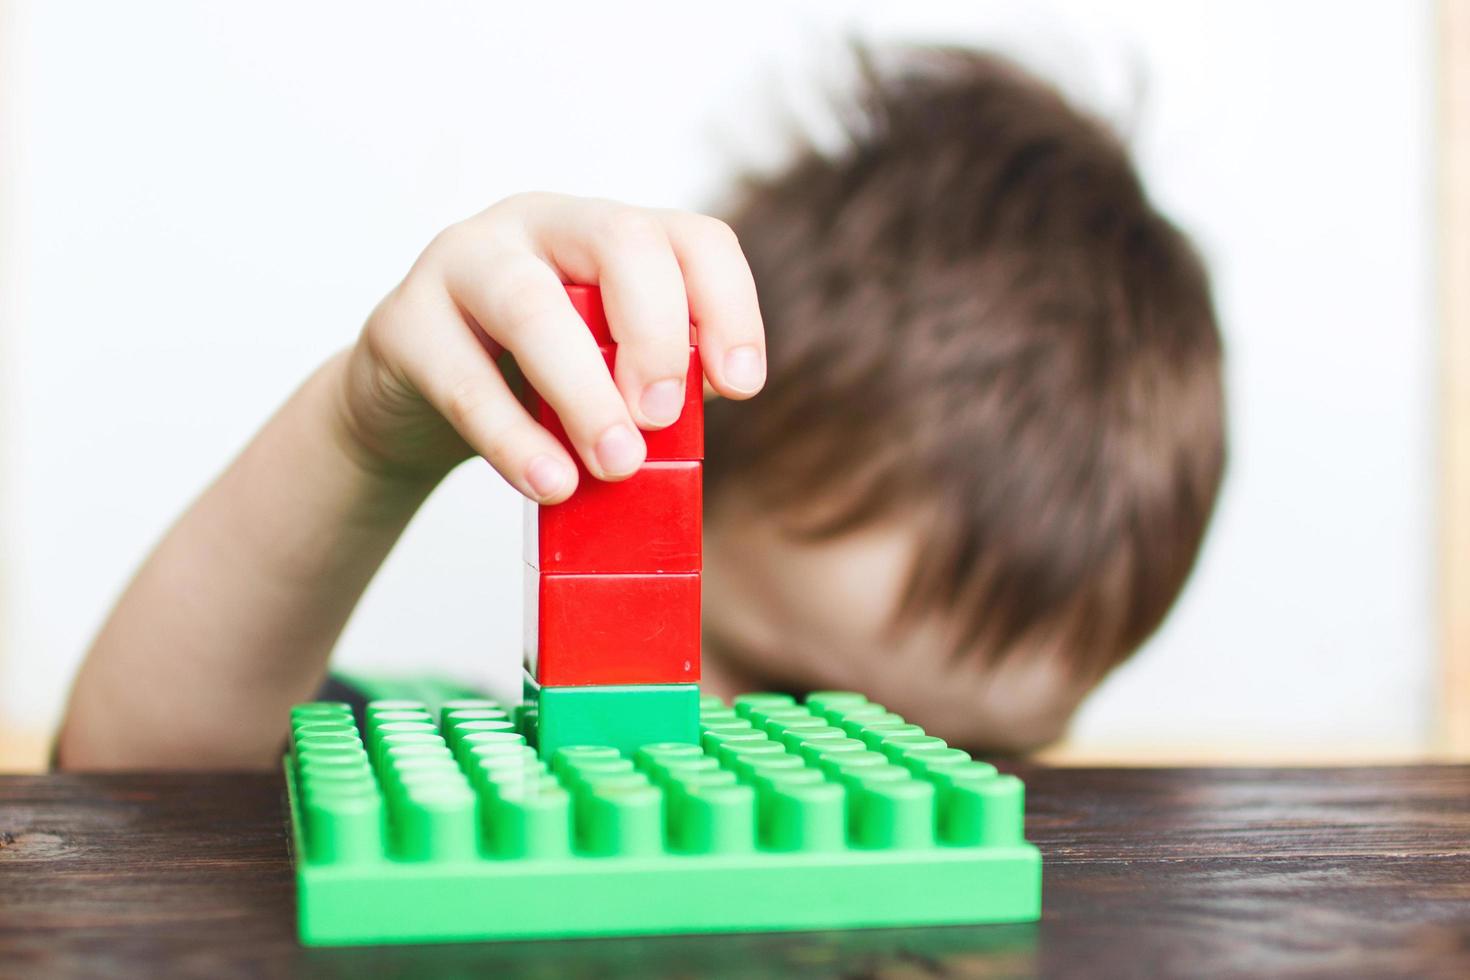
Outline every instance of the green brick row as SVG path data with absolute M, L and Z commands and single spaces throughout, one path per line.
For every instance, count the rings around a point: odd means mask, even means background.
M 359 729 L 346 705 L 315 703 L 294 708 L 292 749 L 286 767 L 292 808 L 303 942 L 338 943 L 837 927 L 869 925 L 1027 920 L 1039 914 L 1039 855 L 1022 837 L 1023 786 L 855 694 L 815 693 L 801 706 L 785 695 L 746 695 L 730 706 L 694 693 L 698 740 L 649 742 L 630 754 L 608 745 L 564 744 L 544 757 L 526 743 L 523 729 L 547 704 L 516 719 L 491 701 L 452 701 L 433 713 L 419 702 L 372 702 Z

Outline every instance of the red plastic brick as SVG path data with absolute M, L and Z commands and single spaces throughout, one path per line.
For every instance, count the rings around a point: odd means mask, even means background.
M 542 686 L 690 683 L 698 680 L 700 672 L 700 574 L 610 575 L 547 574 L 526 569 L 525 653 L 528 672 Z
M 599 287 L 575 284 L 566 284 L 566 289 L 573 306 L 590 329 L 599 346 L 613 345 L 615 341 L 611 334 L 602 303 Z M 693 346 L 697 344 L 697 331 L 692 322 L 690 326 L 689 344 Z
M 642 432 L 647 448 L 647 461 L 698 460 L 703 459 L 703 373 L 696 348 L 690 348 L 690 358 L 686 381 L 685 403 L 678 421 L 664 429 Z M 565 430 L 559 418 L 549 405 L 532 389 L 529 407 L 534 418 L 575 454 Z M 601 350 L 611 372 L 615 365 L 616 347 L 602 346 Z
M 571 284 L 567 284 L 566 289 L 573 306 L 591 331 L 599 346 L 610 345 L 614 343 L 603 307 L 599 287 Z
M 613 573 L 696 572 L 701 568 L 702 499 L 702 467 L 698 461 L 648 462 L 631 477 L 619 482 L 601 482 L 582 469 L 578 489 L 567 501 L 550 507 L 526 503 L 525 562 L 542 572 Z

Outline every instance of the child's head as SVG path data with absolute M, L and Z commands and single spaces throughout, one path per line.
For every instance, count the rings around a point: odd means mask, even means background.
M 1221 348 L 1205 270 L 1186 238 L 1150 204 L 1124 148 L 1103 124 L 1072 109 L 1056 92 L 1004 61 L 976 55 L 935 53 L 870 82 L 847 150 L 837 156 L 808 149 L 783 175 L 752 185 L 730 218 L 754 270 L 768 333 L 769 383 L 751 403 L 711 403 L 707 413 L 705 592 L 706 674 L 712 688 L 856 688 L 959 744 L 1018 750 L 1054 739 L 1085 694 L 1157 628 L 1189 575 L 1216 497 L 1224 462 Z

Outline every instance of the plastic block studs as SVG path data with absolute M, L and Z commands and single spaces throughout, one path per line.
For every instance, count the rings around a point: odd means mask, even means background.
M 521 710 L 517 724 L 494 702 L 371 702 L 359 729 L 347 705 L 319 703 L 294 708 L 291 750 L 285 761 L 302 942 L 318 945 L 839 928 L 1031 921 L 1040 915 L 1041 861 L 1023 835 L 1024 789 L 1019 780 L 942 743 L 854 693 L 822 692 L 799 704 L 785 694 L 746 695 L 729 706 L 685 687 L 612 699 L 619 688 L 542 689 L 540 710 L 578 701 L 575 718 L 603 710 L 630 713 L 618 726 L 642 726 L 644 744 L 632 752 L 579 739 L 542 757 L 526 745 L 539 711 Z M 697 724 L 699 741 L 660 741 L 658 723 Z M 541 739 L 560 737 L 540 726 Z

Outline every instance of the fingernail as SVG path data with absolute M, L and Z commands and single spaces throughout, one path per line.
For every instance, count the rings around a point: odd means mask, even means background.
M 684 383 L 682 379 L 666 379 L 651 384 L 645 387 L 639 402 L 641 412 L 647 421 L 657 426 L 668 426 L 677 420 L 683 408 L 684 396 Z
M 540 455 L 533 458 L 528 465 L 526 472 L 526 479 L 531 488 L 540 499 L 548 499 L 559 495 L 566 487 L 570 479 L 569 468 L 555 458 L 545 455 Z
M 755 346 L 743 345 L 731 349 L 725 354 L 723 364 L 724 379 L 728 385 L 742 392 L 754 392 L 761 388 L 765 380 L 765 367 L 763 355 Z
M 641 462 L 640 439 L 632 429 L 625 424 L 619 423 L 606 430 L 598 440 L 595 447 L 595 454 L 599 464 L 607 475 L 622 475 L 630 473 L 636 469 Z

